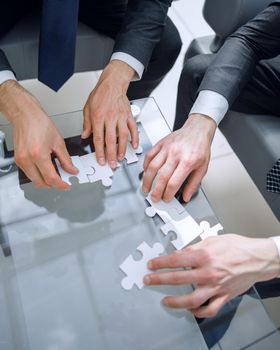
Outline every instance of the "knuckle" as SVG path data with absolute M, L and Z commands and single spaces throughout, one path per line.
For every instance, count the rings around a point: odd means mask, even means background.
M 32 159 L 36 161 L 42 158 L 40 148 L 37 146 L 33 146 L 35 147 L 31 150 L 30 155 Z
M 170 257 L 169 264 L 171 268 L 176 267 L 178 262 L 178 256 L 177 258 L 176 254 L 171 254 Z
M 190 297 L 187 303 L 188 308 L 191 309 L 196 309 L 199 305 L 198 301 L 194 298 L 192 297 Z
M 168 189 L 172 191 L 173 191 L 177 188 L 178 184 L 177 182 L 171 179 L 168 184 Z
M 208 263 L 210 266 L 211 261 L 212 263 L 212 258 L 208 251 L 206 249 L 202 249 L 196 253 L 199 253 L 197 254 L 197 258 L 199 258 L 200 263 L 207 266 Z
M 94 143 L 102 143 L 103 141 L 103 139 L 101 135 L 97 134 L 95 135 L 94 136 Z
M 34 187 L 37 188 L 43 188 L 44 186 L 44 185 L 41 181 L 37 180 L 34 180 L 33 183 Z
M 129 133 L 127 129 L 123 129 L 119 131 L 119 136 L 122 138 L 126 138 L 124 139 L 128 138 Z
M 51 174 L 52 175 L 48 175 L 46 178 L 46 183 L 50 185 L 54 185 L 52 184 L 56 183 L 57 179 L 57 175 Z
M 207 315 L 206 316 L 210 317 L 214 317 L 216 316 L 218 312 L 217 308 L 214 307 L 210 305 L 207 311 Z
M 16 164 L 20 165 L 24 163 L 27 158 L 27 156 L 25 152 L 19 152 L 15 154 L 15 160 Z
M 95 108 L 92 114 L 93 118 L 97 120 L 99 119 L 103 119 L 103 110 L 102 112 L 101 108 Z

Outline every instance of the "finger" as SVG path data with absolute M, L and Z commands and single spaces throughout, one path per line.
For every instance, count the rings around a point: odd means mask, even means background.
M 170 268 L 195 267 L 199 266 L 199 262 L 200 256 L 199 252 L 193 251 L 188 250 L 188 249 L 183 250 L 185 251 L 177 251 L 169 255 L 163 256 L 158 257 L 153 259 L 148 262 L 148 268 L 151 270 L 156 270 Z
M 92 127 L 89 113 L 87 109 L 85 107 L 84 111 L 84 115 L 83 128 L 83 132 L 81 136 L 84 139 L 88 138 L 91 134 L 92 130 Z
M 186 169 L 186 167 L 181 163 L 179 163 L 178 167 L 170 178 L 168 182 L 164 193 L 163 198 L 166 201 L 170 201 L 175 195 L 191 171 L 193 169 Z
M 105 164 L 105 150 L 104 131 L 105 133 L 104 126 L 104 121 L 102 120 L 93 120 L 92 126 L 93 128 L 93 141 L 95 150 L 96 158 L 98 162 L 101 166 Z
M 65 145 L 64 141 L 63 141 L 57 145 L 56 144 L 53 148 L 53 150 L 59 161 L 63 169 L 67 172 L 74 175 L 78 173 L 79 170 L 73 165 L 71 158 L 69 154 Z
M 189 202 L 192 196 L 197 190 L 206 172 L 205 168 L 203 167 L 204 168 L 200 168 L 192 172 L 192 173 L 189 177 L 186 185 L 185 186 L 183 193 L 183 198 L 185 202 Z
M 203 277 L 201 274 L 199 269 L 191 269 L 193 270 L 176 271 L 168 272 L 164 272 L 146 275 L 144 278 L 144 281 L 145 285 L 171 285 L 194 284 L 199 284 L 203 283 Z
M 116 141 L 117 143 L 116 130 L 116 125 L 111 123 L 106 125 L 106 131 L 105 129 L 106 134 L 105 138 L 106 148 L 106 157 L 109 164 L 111 168 L 115 169 L 117 166 L 117 148 Z
M 47 188 L 51 187 L 47 185 L 35 164 L 31 163 L 32 162 L 27 162 L 24 167 L 21 167 L 21 168 L 29 179 L 30 179 L 35 187 L 40 188 Z
M 148 193 L 150 190 L 152 186 L 154 180 L 159 170 L 165 162 L 166 158 L 166 153 L 164 152 L 159 152 L 150 163 L 147 169 L 144 174 L 143 181 L 143 192 Z
M 160 152 L 162 145 L 159 141 L 146 155 L 144 160 L 144 164 L 143 166 L 145 171 L 147 170 L 148 166 L 153 158 Z
M 133 117 L 131 116 L 132 117 L 128 118 L 127 125 L 130 132 L 131 138 L 131 143 L 134 149 L 136 149 L 139 145 L 139 135 L 137 125 Z
M 50 156 L 49 155 L 48 159 L 43 159 L 37 163 L 37 166 L 46 184 L 50 187 L 62 190 L 65 190 L 70 188 L 69 184 L 65 183 L 57 173 L 51 160 Z
M 128 128 L 126 122 L 122 120 L 123 121 L 119 121 L 118 126 L 118 158 L 120 161 L 123 160 L 125 155 L 127 146 L 128 138 Z
M 208 305 L 204 306 L 191 310 L 195 317 L 200 318 L 202 318 L 215 317 L 221 309 L 228 301 L 228 297 L 226 296 L 222 296 L 218 297 L 211 299 Z
M 152 192 L 152 197 L 153 201 L 158 201 L 162 198 L 165 191 L 167 185 L 169 181 L 177 166 L 177 164 L 174 160 L 170 159 L 167 159 L 167 161 L 158 172 L 159 174 L 156 184 Z
M 196 309 L 202 305 L 215 295 L 215 288 L 206 286 L 202 286 L 204 287 L 198 287 L 195 291 L 190 294 L 182 296 L 169 296 L 164 298 L 163 300 L 163 304 L 168 307 L 173 308 L 179 309 L 183 308 L 189 310 Z

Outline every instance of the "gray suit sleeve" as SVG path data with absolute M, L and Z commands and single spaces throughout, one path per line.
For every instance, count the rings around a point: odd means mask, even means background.
M 252 77 L 258 62 L 263 59 L 270 59 L 280 54 L 280 3 L 274 3 L 267 8 L 260 14 L 229 37 L 215 58 L 213 63 L 209 66 L 199 88 L 199 92 L 203 90 L 209 90 L 214 91 L 224 96 L 231 106 L 242 90 Z
M 143 64 L 146 69 L 154 48 L 159 41 L 166 21 L 168 9 L 173 1 L 171 0 L 128 0 L 128 5 L 127 10 L 122 27 L 117 36 L 113 52 L 122 52 L 132 56 Z

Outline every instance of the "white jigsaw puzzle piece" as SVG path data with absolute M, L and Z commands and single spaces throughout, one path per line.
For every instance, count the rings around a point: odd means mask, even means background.
M 142 259 L 138 261 L 133 259 L 132 255 L 129 255 L 125 260 L 120 266 L 120 269 L 127 275 L 123 279 L 121 283 L 122 287 L 126 290 L 131 290 L 135 284 L 139 289 L 142 289 L 144 285 L 143 280 L 144 276 L 150 272 L 147 266 L 149 260 L 159 256 L 160 254 L 164 252 L 164 247 L 159 243 L 155 243 L 151 248 L 146 242 L 142 242 L 136 249 L 142 253 Z
M 125 157 L 127 164 L 131 164 L 139 161 L 138 160 L 137 154 L 141 154 L 143 151 L 142 147 L 140 145 L 137 149 L 133 149 L 133 148 L 130 142 L 128 142 L 126 151 L 124 159 Z
M 97 163 L 95 152 L 92 152 L 94 153 L 84 155 L 80 157 L 80 159 L 85 169 L 90 169 L 90 172 L 86 175 L 91 183 L 101 180 L 103 185 L 106 187 L 110 187 L 112 184 L 112 180 L 113 172 L 109 165 L 107 163 L 103 166 Z
M 83 165 L 79 156 L 72 156 L 71 158 L 72 162 L 74 165 L 79 171 L 80 172 L 76 175 L 71 174 L 67 172 L 62 168 L 60 163 L 58 159 L 56 157 L 55 161 L 60 175 L 63 181 L 71 185 L 70 178 L 75 177 L 77 178 L 80 184 L 88 183 L 89 182 L 89 178 L 88 178 L 86 173 L 91 171 L 89 170 L 91 169 L 85 169 Z
M 162 232 L 166 235 L 170 232 L 176 233 L 177 238 L 171 242 L 177 250 L 181 250 L 189 244 L 195 239 L 200 236 L 203 231 L 201 227 L 197 223 L 187 211 L 186 211 L 178 217 L 178 220 L 174 220 L 170 221 L 161 227 Z
M 131 104 L 131 111 L 134 118 L 136 118 L 140 115 L 141 111 L 140 107 L 134 104 Z
M 166 223 L 167 223 L 173 220 L 172 213 L 175 212 L 178 214 L 185 212 L 184 208 L 176 198 L 173 198 L 172 201 L 168 202 L 168 203 L 161 200 L 158 202 L 153 202 L 153 201 L 150 194 L 146 197 L 146 199 L 151 206 L 146 208 L 145 211 L 146 215 L 150 217 L 154 217 L 156 214 L 159 215 L 162 220 Z
M 202 240 L 203 240 L 209 237 L 217 236 L 219 231 L 223 230 L 223 226 L 220 224 L 214 225 L 216 226 L 210 227 L 210 226 L 209 222 L 205 221 L 202 221 L 200 224 L 200 226 L 203 231 L 203 232 L 200 236 Z

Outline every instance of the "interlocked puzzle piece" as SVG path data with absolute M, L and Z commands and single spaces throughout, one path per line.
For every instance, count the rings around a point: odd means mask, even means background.
M 146 199 L 151 206 L 146 208 L 145 211 L 146 215 L 152 218 L 153 217 L 157 214 L 165 223 L 167 223 L 173 219 L 172 215 L 174 212 L 178 214 L 182 214 L 185 210 L 184 208 L 176 198 L 173 198 L 171 202 L 167 203 L 162 200 L 158 202 L 153 202 L 153 201 L 150 194 L 146 197 Z
M 136 118 L 140 115 L 141 111 L 140 107 L 134 104 L 131 104 L 131 111 L 134 118 Z
M 92 183 L 101 180 L 103 185 L 106 187 L 110 187 L 112 184 L 112 180 L 113 172 L 109 165 L 106 163 L 105 165 L 101 165 L 97 163 L 95 152 L 93 153 L 84 155 L 80 157 L 81 162 L 82 162 L 84 169 L 88 169 L 91 171 L 86 174 L 90 183 Z
M 63 181 L 71 185 L 70 178 L 75 177 L 77 178 L 80 184 L 87 183 L 89 182 L 89 178 L 88 178 L 87 174 L 93 173 L 93 169 L 87 168 L 89 169 L 85 169 L 83 165 L 79 156 L 72 156 L 71 159 L 74 165 L 78 170 L 79 168 L 79 174 L 75 175 L 68 173 L 62 168 L 58 159 L 55 159 L 56 164 L 61 177 Z
M 146 199 L 152 206 L 146 208 L 145 213 L 150 217 L 154 217 L 157 213 L 165 224 L 161 228 L 162 232 L 166 235 L 170 232 L 174 232 L 176 234 L 177 238 L 171 242 L 176 249 L 179 250 L 183 248 L 196 238 L 202 233 L 202 230 L 195 220 L 192 217 L 185 209 L 175 197 L 171 202 L 166 203 L 162 200 L 156 203 L 152 201 L 150 194 Z
M 142 289 L 144 285 L 143 280 L 144 276 L 150 272 L 147 266 L 149 260 L 159 256 L 160 254 L 164 252 L 164 247 L 159 243 L 155 243 L 151 248 L 146 242 L 142 242 L 136 249 L 142 253 L 142 259 L 138 261 L 133 259 L 132 255 L 129 255 L 125 260 L 120 266 L 120 269 L 127 275 L 123 279 L 121 283 L 122 287 L 126 290 L 131 290 L 135 284 L 139 289 Z
M 176 235 L 176 239 L 171 241 L 173 245 L 177 250 L 181 250 L 194 240 L 196 238 L 202 234 L 203 230 L 186 210 L 184 213 L 180 214 L 175 218 L 173 220 L 166 223 L 161 227 L 161 231 L 166 235 L 170 232 L 174 232 Z
M 218 224 L 212 227 L 211 228 L 209 222 L 205 221 L 202 221 L 200 224 L 200 226 L 203 231 L 203 232 L 200 236 L 202 240 L 203 240 L 209 237 L 217 236 L 219 231 L 223 230 L 223 228 L 221 224 Z
M 137 155 L 141 154 L 143 151 L 142 147 L 140 145 L 137 149 L 133 149 L 133 148 L 130 142 L 128 142 L 125 157 L 127 164 L 131 164 L 139 161 Z
M 77 178 L 80 184 L 94 182 L 101 180 L 103 185 L 107 187 L 112 185 L 112 180 L 113 172 L 111 168 L 110 168 L 108 164 L 102 165 L 104 166 L 99 165 L 96 159 L 95 153 L 91 153 L 81 156 L 82 157 L 76 156 L 71 157 L 73 163 L 79 170 L 79 174 L 75 175 L 70 174 L 63 170 L 58 160 L 59 159 L 55 159 L 57 166 L 59 172 L 63 181 L 71 185 L 70 179 L 73 177 Z

